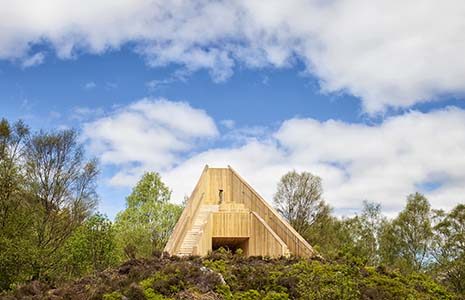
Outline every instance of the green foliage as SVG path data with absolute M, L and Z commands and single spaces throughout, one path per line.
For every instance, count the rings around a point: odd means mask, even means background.
M 208 259 L 203 262 L 204 266 L 216 272 L 220 273 L 225 276 L 226 274 L 227 276 L 227 268 L 226 261 L 222 260 L 210 260 Z
M 154 285 L 160 286 L 166 283 L 169 279 L 167 276 L 161 273 L 157 272 L 153 276 L 146 279 L 140 282 L 140 286 L 142 287 L 144 295 L 145 296 L 147 300 L 161 300 L 166 299 L 164 296 L 159 294 L 160 293 L 155 292 Z M 176 288 L 169 288 L 169 290 L 176 290 Z
M 62 258 L 59 251 L 67 239 L 82 223 L 91 213 L 97 201 L 96 188 L 96 180 L 98 172 L 95 160 L 85 161 L 82 145 L 78 144 L 78 135 L 73 129 L 53 132 L 40 132 L 33 135 L 29 138 L 25 148 L 25 163 L 24 167 L 26 181 L 25 190 L 33 213 L 31 214 L 34 237 L 32 242 L 35 246 L 35 257 L 32 262 L 33 274 L 33 279 L 51 278 L 55 276 L 56 267 Z
M 322 253 L 325 257 L 330 259 L 338 257 L 342 249 L 352 248 L 352 242 L 350 239 L 350 234 L 344 221 L 342 221 L 335 217 L 328 215 L 327 217 L 321 218 L 310 226 L 303 235 L 303 236 L 312 246 L 317 252 Z
M 231 291 L 230 286 L 226 284 L 220 284 L 215 288 L 215 292 L 221 296 L 225 299 L 228 300 L 233 299 L 233 295 Z
M 171 192 L 167 186 L 162 182 L 161 178 L 158 173 L 152 172 L 146 172 L 142 177 L 133 189 L 131 194 L 126 198 L 128 208 L 129 207 L 138 207 L 146 203 L 165 203 L 169 201 L 171 196 Z
M 156 173 L 146 173 L 138 183 L 131 194 L 127 198 L 127 208 L 122 212 L 117 215 L 115 222 L 117 243 L 121 253 L 130 258 L 139 257 L 150 257 L 154 251 L 162 251 L 182 211 L 182 207 L 168 202 L 171 193 L 161 180 L 160 176 Z
M 328 216 L 331 210 L 322 198 L 323 188 L 322 190 L 321 178 L 310 173 L 306 172 L 298 173 L 295 171 L 291 171 L 282 176 L 278 184 L 277 191 L 273 199 L 277 209 L 289 222 L 298 232 L 304 236 L 311 225 Z
M 115 292 L 104 294 L 102 298 L 104 300 L 121 300 L 123 299 L 123 295 L 120 292 L 116 291 Z
M 114 266 L 118 261 L 115 245 L 115 234 L 113 225 L 109 219 L 105 216 L 97 213 L 84 222 L 70 237 L 63 248 L 63 252 L 62 269 L 64 274 L 69 274 L 68 277 L 73 278 L 85 275 L 94 272 L 102 271 L 109 266 Z
M 63 258 L 63 247 L 69 237 L 91 213 L 96 200 L 95 182 L 98 171 L 95 160 L 86 161 L 75 131 L 68 130 L 30 134 L 28 129 L 21 121 L 11 125 L 3 119 L 0 123 L 0 290 L 7 289 L 12 283 L 20 283 L 33 279 L 53 280 L 62 275 L 59 268 Z
M 160 297 L 171 297 L 183 291 L 186 291 L 192 289 L 202 292 L 213 291 L 220 285 L 220 279 L 217 273 L 216 273 L 203 269 L 200 264 L 196 262 L 191 263 L 181 262 L 174 262 L 165 266 L 154 273 L 149 277 L 141 281 L 140 284 L 147 299 L 166 299 Z
M 381 215 L 381 207 L 379 204 L 364 202 L 362 213 L 351 218 L 339 219 L 332 217 L 317 227 L 313 226 L 312 233 L 314 234 L 308 239 L 312 245 L 328 259 L 338 259 L 342 257 L 351 257 L 351 259 L 357 259 L 360 263 L 370 265 L 376 265 L 380 262 L 379 252 L 381 232 L 387 222 L 386 218 Z
M 156 293 L 153 287 L 153 285 L 156 280 L 156 278 L 152 278 L 154 277 L 150 278 L 149 278 L 141 282 L 140 284 L 143 290 L 144 295 L 147 300 L 163 300 L 168 299 L 170 298 L 166 298 L 162 295 L 158 293 Z
M 276 292 L 272 291 L 264 294 L 265 293 L 260 293 L 259 291 L 255 290 L 251 289 L 253 290 L 235 292 L 230 299 L 237 300 L 287 300 L 290 298 L 289 297 L 286 293 L 282 292 Z
M 364 202 L 363 205 L 363 209 L 361 214 L 345 221 L 346 230 L 350 237 L 350 241 L 352 244 L 352 252 L 365 261 L 369 265 L 376 265 L 380 263 L 379 250 L 380 242 L 379 240 L 381 232 L 387 221 L 385 217 L 382 216 L 380 204 Z
M 278 292 L 270 291 L 272 292 L 268 292 L 263 298 L 263 300 L 288 300 L 289 298 L 288 294 L 287 294 L 283 292 Z
M 4 118 L 0 122 L 0 291 L 8 288 L 11 284 L 27 280 L 31 271 L 30 261 L 34 258 L 34 245 L 31 243 L 34 233 L 31 229 L 32 224 L 31 211 L 24 190 L 25 178 L 21 166 L 24 156 L 25 141 L 29 133 L 28 129 L 21 121 L 11 125 Z
M 376 268 L 357 265 L 350 261 L 326 262 L 314 260 L 292 258 L 266 259 L 255 257 L 248 258 L 232 255 L 218 254 L 214 252 L 207 258 L 192 257 L 188 258 L 153 258 L 149 260 L 133 260 L 115 269 L 110 269 L 75 282 L 49 288 L 32 283 L 15 291 L 9 299 L 55 299 L 49 295 L 61 295 L 61 299 L 91 299 L 91 295 L 103 295 L 103 299 L 163 300 L 170 299 L 223 299 L 227 300 L 244 299 L 284 300 L 289 299 L 384 299 L 388 300 L 401 299 L 457 299 L 454 294 L 448 291 L 426 274 L 413 273 L 405 275 L 397 271 L 381 267 Z M 206 267 L 218 267 L 223 272 L 221 276 L 217 271 Z
M 249 291 L 242 292 L 238 292 L 234 293 L 233 298 L 235 300 L 260 300 L 261 298 L 261 296 L 259 292 L 255 290 L 247 290 Z
M 423 274 L 413 273 L 407 276 L 403 276 L 397 272 L 388 272 L 384 269 L 380 268 L 378 270 L 370 269 L 365 269 L 368 272 L 362 280 L 360 285 L 363 293 L 372 299 L 427 299 L 453 299 L 453 295 L 444 288 L 436 283 L 429 277 Z
M 443 282 L 459 293 L 465 293 L 465 205 L 459 204 L 447 214 L 440 213 L 442 218 L 434 228 L 434 239 L 433 250 L 437 263 L 433 268 L 433 271 L 441 277 Z
M 301 261 L 293 266 L 292 270 L 292 274 L 296 277 L 298 282 L 297 287 L 297 291 L 301 299 L 359 299 L 360 294 L 356 280 L 358 276 L 357 269 L 347 265 L 331 264 L 324 264 L 316 262 Z
M 381 241 L 382 262 L 391 265 L 399 267 L 406 272 L 423 270 L 426 266 L 430 255 L 433 236 L 431 221 L 432 214 L 428 200 L 422 194 L 416 193 L 408 196 L 406 207 L 399 214 L 392 222 L 384 228 Z

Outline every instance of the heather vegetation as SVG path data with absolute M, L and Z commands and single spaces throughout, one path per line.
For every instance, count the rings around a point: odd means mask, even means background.
M 414 273 L 404 275 L 396 270 L 389 270 L 385 268 L 365 266 L 355 259 L 346 257 L 331 261 L 309 260 L 294 258 L 271 259 L 260 257 L 251 257 L 247 258 L 240 254 L 233 254 L 221 249 L 204 258 L 194 257 L 183 258 L 171 257 L 160 258 L 154 256 L 149 259 L 134 259 L 126 262 L 117 268 L 112 268 L 76 281 L 62 284 L 57 287 L 43 282 L 36 282 L 20 287 L 4 299 L 104 299 L 109 300 L 132 299 L 138 300 L 197 299 L 258 299 L 275 300 L 298 299 L 454 299 L 459 297 L 426 275 Z
M 96 211 L 98 162 L 86 156 L 75 131 L 67 130 L 31 132 L 23 122 L 11 124 L 3 119 L 0 124 L 0 298 L 9 299 L 282 299 L 465 299 L 465 205 L 461 204 L 449 211 L 435 210 L 423 194 L 413 193 L 407 197 L 405 207 L 393 218 L 384 217 L 380 204 L 365 202 L 359 214 L 349 217 L 336 217 L 325 200 L 320 177 L 311 173 L 291 171 L 280 179 L 273 201 L 274 206 L 321 255 L 312 259 L 288 258 L 244 257 L 240 250 L 236 253 L 221 249 L 204 258 L 195 257 L 181 258 L 160 255 L 182 211 L 182 206 L 171 203 L 171 192 L 157 173 L 145 173 L 126 199 L 126 208 L 112 220 Z

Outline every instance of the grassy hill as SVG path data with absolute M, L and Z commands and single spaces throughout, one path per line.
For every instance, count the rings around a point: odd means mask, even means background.
M 186 258 L 170 257 L 128 261 L 117 268 L 109 269 L 91 276 L 53 286 L 43 282 L 34 282 L 18 287 L 8 295 L 3 295 L 0 299 L 102 299 L 106 300 L 129 299 L 140 300 L 185 299 L 264 299 L 268 300 L 295 299 L 461 299 L 436 283 L 426 275 L 418 274 L 403 275 L 396 271 L 383 268 L 363 267 L 355 261 L 327 261 L 292 258 L 273 259 L 256 257 L 246 258 L 240 255 L 232 255 L 224 251 L 218 251 L 205 258 L 193 257 Z

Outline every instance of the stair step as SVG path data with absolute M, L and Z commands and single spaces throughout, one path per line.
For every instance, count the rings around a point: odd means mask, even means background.
M 181 256 L 187 256 L 192 254 L 193 250 L 197 243 L 199 239 L 202 232 L 202 228 L 206 222 L 209 215 L 213 212 L 219 211 L 219 205 L 201 205 L 196 215 L 192 225 L 192 228 L 189 230 L 187 232 L 177 254 Z

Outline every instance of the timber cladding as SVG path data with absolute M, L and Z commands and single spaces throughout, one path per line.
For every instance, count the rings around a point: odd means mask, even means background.
M 231 167 L 225 168 L 210 168 L 206 166 L 195 188 L 187 202 L 184 210 L 174 229 L 165 249 L 170 255 L 204 255 L 216 248 L 223 247 L 233 250 L 242 249 L 245 255 L 277 257 L 291 255 L 310 257 L 316 254 L 310 245 L 243 179 Z
M 250 214 L 249 212 L 217 212 L 212 214 L 213 220 L 212 237 L 244 237 L 248 238 L 251 234 L 250 231 L 251 227 Z

